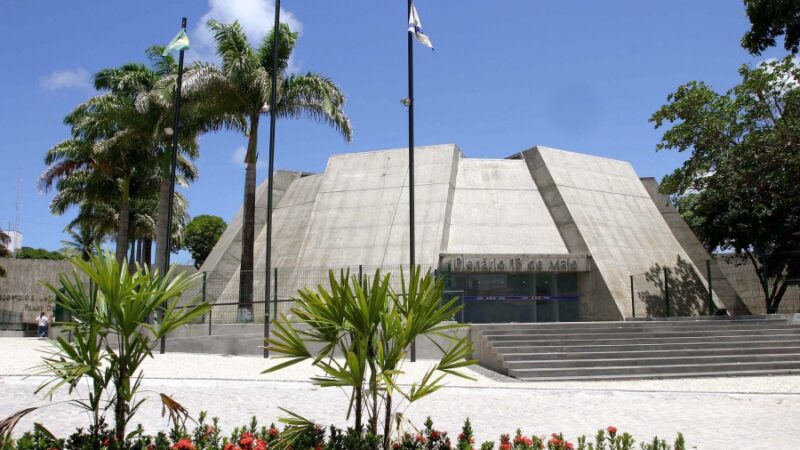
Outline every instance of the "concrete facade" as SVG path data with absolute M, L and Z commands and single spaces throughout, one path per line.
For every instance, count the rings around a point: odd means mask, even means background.
M 642 314 L 658 315 L 652 299 L 657 297 L 658 282 L 631 298 L 630 276 L 667 269 L 688 279 L 694 289 L 676 289 L 676 314 L 703 315 L 707 301 L 707 285 L 697 262 L 708 258 L 701 246 L 688 246 L 687 232 L 665 208 L 660 208 L 629 163 L 539 146 L 500 160 L 466 158 L 455 144 L 418 147 L 415 154 L 416 262 L 424 267 L 452 270 L 480 274 L 571 272 L 577 273 L 580 320 L 618 320 L 632 318 L 634 308 Z M 286 299 L 311 283 L 306 275 L 313 270 L 365 267 L 397 268 L 408 263 L 408 149 L 398 149 L 331 156 L 324 173 L 312 175 L 298 172 L 277 172 L 276 177 L 272 265 L 280 269 L 278 296 Z M 209 298 L 233 300 L 238 286 L 238 260 L 241 249 L 240 211 L 200 270 L 208 272 L 210 278 L 228 279 L 223 294 Z M 256 273 L 264 272 L 266 181 L 258 189 Z M 713 300 L 719 308 L 729 304 L 716 294 Z M 714 278 L 714 287 L 728 285 Z M 265 295 L 261 285 L 254 296 Z

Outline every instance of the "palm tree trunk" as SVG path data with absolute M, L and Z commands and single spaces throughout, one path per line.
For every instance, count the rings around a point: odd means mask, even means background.
M 119 379 L 117 380 L 115 406 L 114 412 L 115 416 L 115 429 L 117 442 L 120 446 L 124 446 L 125 441 L 127 402 L 125 398 L 121 393 L 123 389 L 124 383 L 126 383 L 128 375 L 125 367 L 123 364 L 119 369 Z
M 240 271 L 238 317 L 238 321 L 250 321 L 253 317 L 253 282 L 255 231 L 255 210 L 257 133 L 259 116 L 255 115 L 250 118 L 250 129 L 247 154 L 245 159 L 246 165 L 244 199 L 242 238 L 242 249 L 240 265 Z
M 390 446 L 390 436 L 392 420 L 392 395 L 387 392 L 386 394 L 385 411 L 384 427 L 383 448 L 385 450 L 389 450 Z
M 121 195 L 119 211 L 118 226 L 116 240 L 116 259 L 120 265 L 125 259 L 128 248 L 128 234 L 130 214 L 129 205 L 129 196 L 130 180 L 129 176 L 125 176 L 122 181 Z
M 135 267 L 136 257 L 136 239 L 132 240 L 129 244 L 128 267 L 131 268 Z
M 143 264 L 148 267 L 150 267 L 151 263 L 151 259 L 152 245 L 152 240 L 150 239 L 145 239 L 144 243 L 144 247 Z
M 163 272 L 169 246 L 167 237 L 168 231 L 168 226 L 167 222 L 168 218 L 169 202 L 170 180 L 169 169 L 162 160 L 161 169 L 161 181 L 159 189 L 156 240 L 156 249 L 155 266 L 158 271 Z

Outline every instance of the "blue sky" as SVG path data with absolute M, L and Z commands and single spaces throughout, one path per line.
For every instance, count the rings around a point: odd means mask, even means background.
M 647 120 L 679 84 L 700 79 L 723 91 L 738 83 L 737 66 L 783 55 L 782 46 L 752 58 L 738 44 L 749 25 L 741 2 L 732 0 L 612 1 L 567 0 L 439 1 L 416 0 L 424 28 L 436 47 L 435 53 L 421 46 L 415 47 L 416 144 L 457 143 L 467 156 L 500 158 L 538 144 L 630 161 L 640 175 L 661 177 L 680 165 L 684 155 L 654 151 L 661 134 Z M 23 178 L 21 224 L 25 246 L 61 248 L 62 229 L 75 212 L 59 217 L 50 215 L 48 205 L 53 193 L 42 193 L 36 188 L 46 150 L 69 135 L 62 117 L 93 93 L 90 80 L 98 69 L 144 59 L 143 51 L 152 44 L 168 42 L 177 31 L 181 16 L 188 16 L 193 58 L 214 58 L 203 23 L 208 18 L 229 21 L 238 18 L 255 41 L 272 27 L 272 0 L 69 1 L 19 0 L 3 4 L 6 38 L 0 44 L 0 59 L 5 61 L 0 80 L 0 229 L 14 222 L 18 179 Z M 292 63 L 292 70 L 321 72 L 336 81 L 348 96 L 347 109 L 355 129 L 354 141 L 348 145 L 332 130 L 307 120 L 277 122 L 276 169 L 322 171 L 330 154 L 407 146 L 407 114 L 399 99 L 406 97 L 406 1 L 282 1 L 286 21 L 302 32 Z M 238 157 L 247 140 L 240 134 L 224 132 L 201 137 L 200 179 L 183 193 L 189 198 L 191 215 L 216 214 L 229 221 L 241 203 L 244 171 Z M 260 131 L 259 151 L 266 156 L 269 128 Z M 172 261 L 183 262 L 191 258 L 184 252 Z M 259 182 L 265 178 L 265 164 L 259 167 Z

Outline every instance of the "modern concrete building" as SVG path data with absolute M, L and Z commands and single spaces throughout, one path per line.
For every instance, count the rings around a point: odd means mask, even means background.
M 538 146 L 501 159 L 466 158 L 455 144 L 418 147 L 415 154 L 416 263 L 445 273 L 448 290 L 465 299 L 465 320 L 473 322 L 615 320 L 647 315 L 705 315 L 709 305 L 744 314 L 744 307 L 719 270 L 711 270 L 713 294 L 708 293 L 706 260 L 710 259 L 684 222 L 657 192 L 653 179 L 639 179 L 630 163 Z M 291 298 L 298 289 L 321 282 L 327 269 L 383 267 L 389 269 L 409 264 L 408 164 L 407 148 L 331 156 L 323 174 L 280 171 L 275 174 L 273 250 L 272 266 L 278 268 L 277 286 L 269 288 L 280 298 Z M 220 288 L 209 294 L 211 301 L 237 301 L 241 241 L 241 210 L 200 269 Z M 256 221 L 256 274 L 265 271 L 266 182 L 258 187 Z M 256 276 L 256 299 L 264 298 L 264 287 Z M 673 294 L 667 299 L 665 285 Z

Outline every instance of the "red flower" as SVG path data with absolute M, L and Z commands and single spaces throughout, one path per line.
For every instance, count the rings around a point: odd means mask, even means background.
M 569 442 L 566 442 L 562 445 L 568 450 L 573 450 L 574 448 L 573 444 Z
M 617 428 L 613 426 L 608 426 L 607 431 L 611 436 L 612 436 L 616 435 L 617 431 Z
M 270 427 L 268 433 L 271 437 L 275 437 L 279 435 L 279 431 L 278 429 L 274 427 Z
M 432 430 L 430 434 L 430 439 L 435 441 L 440 439 L 441 435 L 440 431 Z
M 181 439 L 177 442 L 170 448 L 173 450 L 195 450 L 195 447 L 191 440 L 187 438 L 182 438 L 184 439 Z
M 252 445 L 255 439 L 253 433 L 248 432 L 244 432 L 240 438 L 239 443 L 240 445 L 243 449 L 248 450 L 252 448 Z
M 419 434 L 416 437 L 416 441 L 419 443 L 423 444 L 427 442 L 427 440 L 423 435 Z
M 501 443 L 499 447 L 499 450 L 511 450 L 512 448 L 512 444 L 507 442 L 503 443 Z

